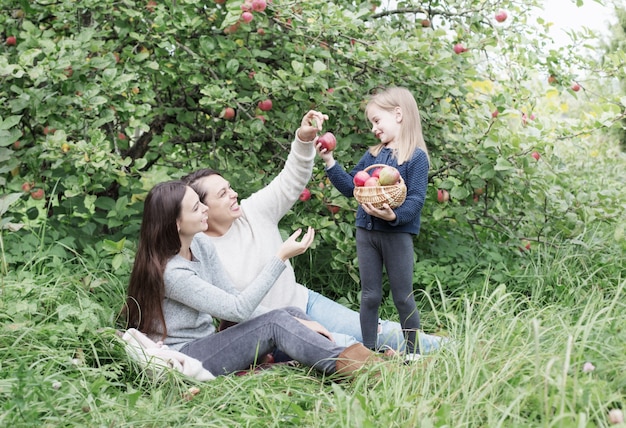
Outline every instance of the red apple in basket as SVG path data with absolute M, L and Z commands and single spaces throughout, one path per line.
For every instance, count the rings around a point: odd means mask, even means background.
M 364 186 L 365 182 L 370 178 L 371 178 L 367 171 L 358 171 L 355 175 L 353 179 L 354 184 L 359 187 Z
M 369 177 L 365 182 L 363 186 L 366 187 L 378 186 L 380 185 L 379 181 L 380 180 L 375 177 Z

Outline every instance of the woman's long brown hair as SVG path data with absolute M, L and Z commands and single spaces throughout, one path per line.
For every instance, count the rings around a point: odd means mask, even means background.
M 164 339 L 167 334 L 167 328 L 165 322 L 162 305 L 165 295 L 163 275 L 168 260 L 180 251 L 181 244 L 176 221 L 180 217 L 182 200 L 188 187 L 184 182 L 178 180 L 160 183 L 153 187 L 148 194 L 144 203 L 144 208 L 138 247 L 129 283 L 126 304 L 124 309 L 127 321 L 127 327 L 133 327 L 149 335 L 161 335 Z

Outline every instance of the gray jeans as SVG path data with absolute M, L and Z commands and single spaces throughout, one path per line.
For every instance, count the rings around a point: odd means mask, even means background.
M 360 315 L 363 343 L 366 347 L 374 349 L 377 343 L 378 323 L 379 319 L 378 312 L 382 301 L 383 267 L 387 274 L 393 300 L 399 315 L 401 326 L 407 342 L 405 350 L 409 353 L 419 353 L 419 344 L 416 339 L 416 333 L 420 326 L 420 319 L 413 293 L 413 271 L 414 263 L 413 236 L 407 233 L 395 233 L 366 230 L 362 228 L 356 228 L 356 245 L 362 291 L 361 296 Z
M 201 361 L 204 367 L 216 376 L 227 374 L 246 369 L 266 354 L 279 349 L 295 360 L 328 374 L 335 373 L 335 363 L 338 356 L 345 348 L 337 345 L 325 337 L 300 323 L 294 316 L 303 319 L 310 319 L 300 310 L 292 307 L 285 309 L 277 309 L 203 338 L 190 342 L 182 347 L 180 351 Z

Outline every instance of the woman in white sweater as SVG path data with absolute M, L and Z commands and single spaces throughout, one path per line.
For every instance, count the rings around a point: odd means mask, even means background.
M 129 284 L 125 311 L 129 327 L 136 328 L 156 341 L 161 340 L 171 348 L 200 360 L 204 368 L 216 376 L 246 369 L 261 357 L 278 349 L 300 362 L 328 374 L 336 372 L 349 374 L 370 360 L 375 361 L 374 354 L 358 343 L 347 348 L 335 344 L 326 329 L 295 308 L 273 310 L 253 318 L 261 300 L 285 268 L 287 259 L 306 251 L 313 241 L 314 232 L 311 228 L 297 241 L 302 232 L 298 230 L 285 241 L 264 268 L 243 292 L 237 291 L 228 278 L 210 241 L 199 247 L 191 247 L 195 235 L 207 229 L 208 208 L 201 202 L 193 189 L 181 181 L 169 181 L 155 186 L 149 193 L 145 201 L 138 248 Z M 218 333 L 213 325 L 213 316 L 242 322 L 235 326 Z

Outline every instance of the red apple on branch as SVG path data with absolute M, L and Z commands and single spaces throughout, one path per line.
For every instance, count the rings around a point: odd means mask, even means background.
M 466 52 L 467 50 L 462 43 L 458 43 L 454 45 L 453 49 L 456 54 L 460 54 Z
M 235 116 L 235 111 L 232 107 L 228 107 L 224 109 L 222 113 L 222 117 L 226 120 L 230 120 L 234 118 Z
M 263 111 L 270 111 L 272 108 L 273 104 L 270 98 L 262 101 L 261 100 L 258 104 L 258 108 Z
M 541 155 L 536 151 L 535 151 L 531 153 L 531 155 L 537 162 L 541 157 Z
M 443 189 L 438 189 L 437 195 L 437 199 L 439 203 L 444 203 L 448 201 L 449 201 L 449 193 L 447 190 Z
M 14 36 L 10 36 L 6 38 L 5 44 L 8 46 L 15 46 L 16 44 L 16 37 Z
M 496 21 L 501 23 L 502 22 L 506 21 L 506 20 L 508 16 L 506 12 L 507 11 L 501 10 L 495 14 L 495 17 Z
M 302 201 L 307 201 L 311 199 L 311 193 L 309 189 L 305 188 L 306 189 L 303 189 L 299 197 L 299 200 Z
M 44 190 L 40 188 L 39 189 L 33 190 L 32 189 L 30 193 L 33 200 L 39 200 L 43 199 L 44 195 Z
M 574 92 L 578 92 L 581 88 L 581 87 L 578 83 L 574 82 L 571 86 L 571 88 Z

